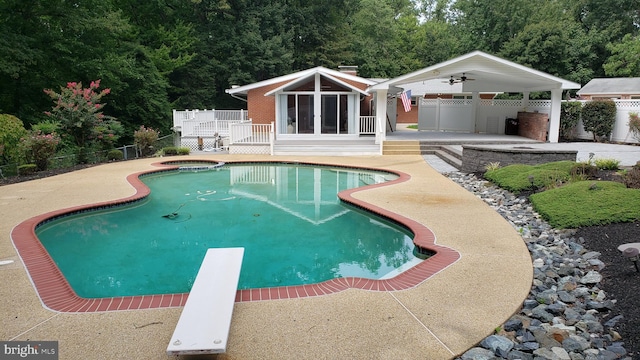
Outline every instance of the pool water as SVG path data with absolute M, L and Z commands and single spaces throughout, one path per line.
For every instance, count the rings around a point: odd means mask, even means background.
M 337 196 L 338 191 L 391 180 L 398 176 L 388 173 L 302 165 L 274 164 L 237 164 L 200 172 L 165 172 L 144 176 L 140 179 L 152 190 L 146 199 L 130 205 L 66 216 L 39 226 L 37 235 L 78 296 L 89 298 L 189 292 L 207 248 L 232 247 L 246 247 L 239 285 L 240 289 L 297 285 L 321 282 L 332 278 L 352 276 L 377 279 L 389 276 L 420 261 L 413 254 L 414 246 L 411 232 L 407 229 L 342 203 Z

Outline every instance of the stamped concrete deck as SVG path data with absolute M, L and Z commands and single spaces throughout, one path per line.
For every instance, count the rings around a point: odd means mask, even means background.
M 374 291 L 351 288 L 328 295 L 289 299 L 236 302 L 227 352 L 218 359 L 302 359 L 335 358 L 372 359 L 450 359 L 473 346 L 516 312 L 529 291 L 532 277 L 531 259 L 523 241 L 511 226 L 483 202 L 434 170 L 419 156 L 307 157 L 296 156 L 282 157 L 211 154 L 188 157 L 230 162 L 236 160 L 280 160 L 325 163 L 382 168 L 401 171 L 411 176 L 408 181 L 352 193 L 354 198 L 398 214 L 428 227 L 435 236 L 437 244 L 452 249 L 460 255 L 457 261 L 417 285 L 404 290 Z M 164 351 L 179 317 L 181 307 L 138 310 L 80 313 L 66 313 L 51 311 L 43 306 L 27 272 L 11 241 L 10 235 L 15 226 L 35 216 L 61 209 L 133 196 L 136 190 L 126 179 L 128 175 L 153 168 L 158 159 L 143 159 L 98 166 L 45 179 L 0 187 L 0 260 L 15 260 L 12 264 L 0 266 L 2 281 L 0 288 L 0 340 L 58 340 L 61 359 L 101 359 L 105 358 L 154 359 L 168 358 Z

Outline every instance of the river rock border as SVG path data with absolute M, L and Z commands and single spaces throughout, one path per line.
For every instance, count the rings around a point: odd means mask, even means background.
M 600 253 L 587 250 L 583 247 L 584 239 L 574 237 L 575 231 L 554 229 L 535 212 L 525 196 L 517 196 L 477 177 L 470 173 L 451 172 L 444 175 L 480 198 L 506 219 L 520 233 L 530 252 L 534 269 L 534 276 L 531 290 L 520 311 L 515 314 L 491 335 L 459 357 L 458 360 L 520 359 L 525 360 L 609 360 L 618 359 L 633 360 L 628 356 L 620 335 L 613 329 L 622 316 L 606 319 L 617 301 L 608 298 L 606 293 L 598 287 L 603 275 L 599 274 L 606 264 L 599 260 Z

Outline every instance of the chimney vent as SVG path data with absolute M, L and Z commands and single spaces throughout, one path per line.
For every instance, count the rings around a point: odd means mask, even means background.
M 340 72 L 351 75 L 357 76 L 358 70 L 358 66 L 353 65 L 345 66 L 347 65 L 343 66 L 338 66 Z

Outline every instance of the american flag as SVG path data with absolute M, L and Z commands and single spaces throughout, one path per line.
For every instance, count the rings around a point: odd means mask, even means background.
M 405 112 L 410 112 L 411 110 L 411 90 L 407 90 L 401 94 L 401 98 L 404 108 Z

